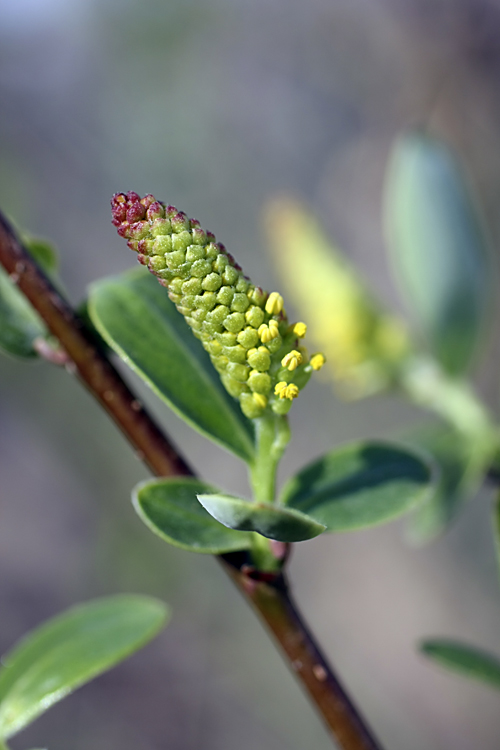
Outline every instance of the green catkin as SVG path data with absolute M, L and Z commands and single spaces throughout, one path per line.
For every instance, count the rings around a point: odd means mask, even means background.
M 270 294 L 253 285 L 221 243 L 217 243 L 213 234 L 202 229 L 198 221 L 190 219 L 172 206 L 163 204 L 149 194 L 142 198 L 134 192 L 114 194 L 112 202 L 113 223 L 130 248 L 138 253 L 138 260 L 150 270 L 167 289 L 170 297 L 208 353 L 215 368 L 220 374 L 223 385 L 232 397 L 237 398 L 245 415 L 250 418 L 260 417 L 270 410 L 277 414 L 286 414 L 313 371 L 319 369 L 325 361 L 323 355 L 317 354 L 310 359 L 300 341 L 307 331 L 304 323 L 289 325 L 281 296 L 276 291 Z

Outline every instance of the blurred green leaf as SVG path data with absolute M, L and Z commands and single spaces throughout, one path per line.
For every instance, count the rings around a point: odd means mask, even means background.
M 214 519 L 200 504 L 197 498 L 197 494 L 217 492 L 217 489 L 199 480 L 189 478 L 154 479 L 142 483 L 133 490 L 133 504 L 140 517 L 151 530 L 172 545 L 195 552 L 216 554 L 220 554 L 248 548 L 250 544 L 250 538 L 248 534 L 229 529 Z
M 334 450 L 308 466 L 289 480 L 283 489 L 281 501 L 284 505 L 306 513 L 327 527 L 330 532 L 355 530 L 385 523 L 408 511 L 427 497 L 432 487 L 432 476 L 430 468 L 416 455 L 406 449 L 388 444 L 372 442 L 360 442 Z
M 413 542 L 422 543 L 429 541 L 445 531 L 456 517 L 465 500 L 478 488 L 482 478 L 481 472 L 474 472 L 469 461 L 470 454 L 463 436 L 443 423 L 421 426 L 403 437 L 404 441 L 428 452 L 439 468 L 439 474 L 433 490 L 425 501 L 419 505 L 409 519 L 409 536 Z
M 324 526 L 301 512 L 261 502 L 251 502 L 238 498 L 221 494 L 198 494 L 198 500 L 207 511 L 222 524 L 232 529 L 257 532 L 264 536 L 277 541 L 288 542 L 295 542 L 307 540 L 316 537 L 325 530 Z
M 420 645 L 420 649 L 423 654 L 441 666 L 469 678 L 486 683 L 500 690 L 500 659 L 494 655 L 462 643 L 446 639 L 436 638 L 424 640 Z
M 6 272 L 0 266 L 0 349 L 9 354 L 24 358 L 32 358 L 38 356 L 33 346 L 34 339 L 45 336 L 48 332 L 44 323 L 25 297 L 11 280 Z M 49 273 L 56 269 L 57 263 L 55 252 L 47 242 L 35 239 L 25 239 L 24 243 L 26 248 L 44 270 Z
M 385 201 L 385 220 L 391 259 L 404 299 L 408 299 L 418 322 L 442 365 L 453 374 L 462 372 L 471 361 L 482 329 L 491 285 L 486 240 L 475 205 L 454 155 L 442 142 L 417 132 L 401 137 L 395 145 L 388 170 Z
M 168 610 L 164 604 L 146 596 L 120 595 L 90 602 L 73 608 L 45 623 L 28 635 L 2 659 L 3 666 L 0 672 L 0 737 L 5 739 L 17 733 L 55 703 L 86 682 L 110 668 L 143 646 L 156 635 L 166 622 Z
M 156 279 L 140 270 L 98 281 L 91 286 L 89 298 L 89 312 L 94 325 L 105 340 L 120 356 L 175 412 L 192 426 L 248 462 L 252 461 L 254 454 L 253 426 L 241 411 L 238 402 L 231 398 L 222 385 L 219 377 L 205 351 Z

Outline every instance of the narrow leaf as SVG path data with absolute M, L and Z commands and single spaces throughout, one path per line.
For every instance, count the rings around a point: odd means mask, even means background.
M 436 638 L 423 641 L 420 645 L 421 652 L 433 661 L 449 670 L 459 673 L 468 678 L 486 683 L 500 690 L 500 659 L 496 656 L 466 644 L 445 639 Z
M 443 366 L 451 373 L 460 373 L 467 367 L 475 351 L 485 318 L 486 306 L 491 288 L 490 279 L 491 272 L 484 233 L 476 207 L 454 155 L 442 142 L 419 133 L 413 133 L 400 139 L 396 144 L 389 167 L 386 188 L 385 217 L 391 260 L 404 298 L 411 305 L 417 321 Z
M 27 636 L 2 659 L 3 667 L 0 671 L 0 737 L 5 739 L 17 733 L 55 703 L 80 686 L 113 666 L 140 648 L 156 635 L 166 622 L 168 611 L 163 603 L 144 596 L 120 595 L 90 602 L 73 608 L 47 622 Z
M 94 325 L 111 348 L 184 420 L 204 434 L 247 461 L 251 461 L 254 454 L 253 427 L 242 413 L 238 403 L 227 394 L 206 352 L 168 298 L 167 294 L 154 277 L 140 270 L 96 282 L 90 289 L 89 312 Z
M 133 504 L 139 516 L 151 530 L 172 545 L 195 552 L 218 554 L 244 549 L 250 547 L 250 538 L 248 534 L 228 529 L 212 517 L 200 504 L 197 499 L 197 494 L 217 492 L 215 488 L 194 478 L 150 480 L 140 484 L 133 490 Z
M 207 511 L 222 524 L 232 529 L 257 532 L 264 536 L 277 541 L 288 542 L 295 542 L 307 540 L 316 537 L 325 530 L 325 526 L 301 512 L 265 503 L 252 502 L 226 495 L 218 494 L 198 494 L 198 500 Z
M 344 531 L 355 530 L 384 523 L 406 512 L 427 497 L 431 487 L 431 470 L 417 455 L 394 445 L 372 442 L 359 442 L 332 451 L 291 478 L 283 490 L 281 500 L 283 504 L 306 513 L 327 527 L 327 531 Z

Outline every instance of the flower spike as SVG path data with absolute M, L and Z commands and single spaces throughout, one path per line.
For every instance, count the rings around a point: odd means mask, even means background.
M 112 201 L 112 222 L 117 228 L 118 234 L 126 239 L 129 248 L 137 252 L 139 262 L 146 266 L 167 289 L 170 297 L 208 353 L 227 391 L 240 402 L 240 406 L 247 417 L 256 418 L 270 411 L 285 415 L 314 370 L 319 368 L 325 360 L 318 354 L 309 362 L 304 347 L 297 348 L 299 339 L 304 338 L 307 326 L 301 322 L 289 325 L 285 311 L 283 298 L 277 291 L 269 294 L 252 284 L 222 244 L 217 242 L 213 234 L 202 229 L 199 223 L 174 207 L 158 201 L 150 193 L 141 199 L 136 192 L 114 194 Z M 287 382 L 292 371 L 295 383 Z

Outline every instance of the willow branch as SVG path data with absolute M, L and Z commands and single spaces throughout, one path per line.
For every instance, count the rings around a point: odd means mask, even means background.
M 189 466 L 123 380 L 89 330 L 20 243 L 8 223 L 0 214 L 0 263 L 43 320 L 64 351 L 67 369 L 76 375 L 117 425 L 134 448 L 137 455 L 156 476 L 195 475 Z M 272 632 L 291 668 L 303 684 L 334 738 L 344 750 L 380 750 L 379 746 L 319 650 L 290 597 L 284 576 L 261 576 L 244 565 L 240 554 L 222 556 L 219 558 L 225 569 L 247 600 L 256 610 Z
M 0 262 L 8 273 L 12 282 L 16 284 L 39 314 L 66 354 L 66 368 L 78 377 L 111 417 L 135 449 L 137 456 L 146 463 L 153 473 L 160 476 L 193 474 L 190 468 L 134 394 L 130 390 L 104 353 L 93 335 L 23 247 L 6 220 L 0 215 Z

